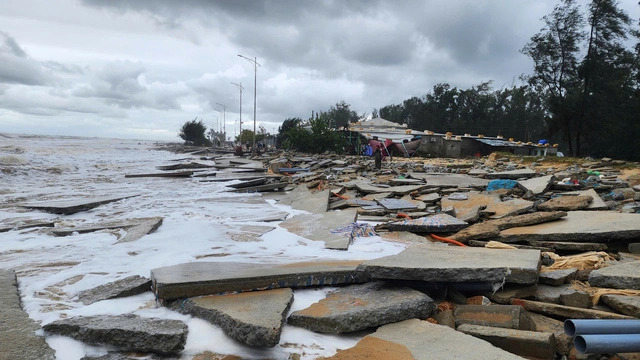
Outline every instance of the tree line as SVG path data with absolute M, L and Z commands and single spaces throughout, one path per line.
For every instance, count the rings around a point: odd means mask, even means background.
M 500 89 L 493 89 L 489 80 L 466 89 L 454 87 L 446 83 L 437 84 L 422 97 L 412 97 L 399 104 L 387 105 L 372 111 L 372 117 L 381 117 L 419 131 L 429 130 L 441 133 L 499 135 L 525 141 L 536 141 L 543 138 L 559 143 L 562 151 L 571 156 L 607 156 L 640 161 L 640 22 L 632 21 L 616 0 L 591 0 L 583 11 L 574 0 L 561 0 L 550 13 L 543 18 L 544 25 L 520 51 L 533 61 L 533 71 L 529 76 L 521 75 L 522 84 Z M 280 144 L 301 150 L 310 146 L 306 135 L 287 136 L 298 132 L 302 125 L 314 122 L 316 127 L 340 128 L 363 117 L 350 109 L 350 105 L 342 100 L 325 112 L 320 112 L 306 121 L 298 118 L 287 119 L 279 129 L 278 139 Z

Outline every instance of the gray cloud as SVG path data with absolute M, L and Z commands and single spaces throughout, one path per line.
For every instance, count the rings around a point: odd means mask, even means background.
M 0 83 L 35 85 L 43 85 L 50 79 L 38 62 L 28 57 L 26 52 L 20 47 L 13 37 L 4 32 L 0 31 L 0 65 Z

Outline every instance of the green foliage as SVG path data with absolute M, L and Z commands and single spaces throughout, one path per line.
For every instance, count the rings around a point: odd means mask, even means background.
M 318 118 L 310 120 L 308 126 L 303 126 L 300 119 L 286 119 L 291 121 L 287 124 L 288 130 L 283 133 L 283 141 L 282 146 L 286 149 L 312 153 L 322 153 L 326 151 L 334 151 L 342 154 L 347 141 L 341 133 L 333 130 L 330 126 L 330 120 L 320 115 Z
M 326 123 L 328 127 L 337 129 L 342 128 L 350 122 L 357 122 L 359 118 L 358 114 L 354 111 L 350 109 L 350 105 L 343 100 L 330 107 L 329 111 L 325 112 L 320 112 L 319 117 L 323 118 Z
M 279 128 L 278 133 L 276 138 L 276 142 L 278 147 L 282 147 L 285 140 L 287 139 L 288 135 L 287 135 L 289 131 L 298 127 L 302 123 L 302 119 L 298 118 L 287 118 Z
M 534 72 L 528 79 L 530 84 L 536 87 L 545 99 L 545 106 L 549 113 L 547 125 L 549 131 L 561 137 L 569 155 L 580 156 L 587 154 L 594 156 L 609 156 L 631 159 L 640 159 L 638 112 L 640 108 L 640 55 L 637 49 L 635 55 L 626 40 L 629 34 L 636 34 L 639 30 L 631 31 L 629 17 L 618 5 L 615 0 L 592 0 L 588 7 L 586 16 L 582 14 L 573 0 L 564 0 L 545 19 L 545 27 L 533 37 L 522 51 L 534 61 Z M 585 18 L 588 19 L 585 33 Z
M 247 145 L 251 146 L 253 143 L 253 137 L 254 133 L 252 130 L 246 129 L 242 129 L 241 135 L 235 137 L 236 142 L 240 141 L 239 142 L 245 145 Z M 256 135 L 256 144 L 264 140 L 267 134 L 263 127 L 261 127 Z
M 186 145 L 207 146 L 211 146 L 211 141 L 205 137 L 206 129 L 203 120 L 197 120 L 197 117 L 192 120 L 185 122 L 182 126 L 179 133 L 179 137 L 183 139 Z

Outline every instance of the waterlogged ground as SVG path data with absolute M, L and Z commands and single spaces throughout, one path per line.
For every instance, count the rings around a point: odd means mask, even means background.
M 189 155 L 154 150 L 154 142 L 113 139 L 47 137 L 0 134 L 0 225 L 26 219 L 57 220 L 59 226 L 81 226 L 99 222 L 158 216 L 165 218 L 163 224 L 156 232 L 129 243 L 115 243 L 125 234 L 121 229 L 61 237 L 51 236 L 44 227 L 0 233 L 0 269 L 14 269 L 17 273 L 23 305 L 31 318 L 43 325 L 67 316 L 134 313 L 141 316 L 183 320 L 189 327 L 189 334 L 182 358 L 189 359 L 206 352 L 256 358 L 286 359 L 292 354 L 299 354 L 303 360 L 334 354 L 336 350 L 353 346 L 364 335 L 335 336 L 323 335 L 285 325 L 279 345 L 272 349 L 256 349 L 245 346 L 225 336 L 219 328 L 204 321 L 158 307 L 151 292 L 133 297 L 104 301 L 85 306 L 74 298 L 77 292 L 132 275 L 148 276 L 152 268 L 194 261 L 289 262 L 317 259 L 370 259 L 401 252 L 403 245 L 385 242 L 377 237 L 357 239 L 348 252 L 323 249 L 324 244 L 297 236 L 278 226 L 279 222 L 264 222 L 265 215 L 281 213 L 286 216 L 294 216 L 300 212 L 253 194 L 237 194 L 226 192 L 225 183 L 199 182 L 200 178 L 176 179 L 150 178 L 124 178 L 125 174 L 157 172 L 156 166 L 170 164 Z M 73 215 L 55 215 L 19 207 L 22 202 L 86 197 L 118 197 L 124 195 L 140 195 Z M 75 360 L 87 355 L 105 355 L 108 349 L 88 346 L 66 337 L 48 336 L 47 341 L 60 360 Z M 331 288 L 295 290 L 292 311 L 299 310 L 324 297 Z

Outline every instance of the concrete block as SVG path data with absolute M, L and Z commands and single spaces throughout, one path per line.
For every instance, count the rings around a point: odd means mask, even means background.
M 158 299 L 168 300 L 205 295 L 209 295 L 232 291 L 256 290 L 289 287 L 300 287 L 324 285 L 335 285 L 361 283 L 368 281 L 369 277 L 366 273 L 355 271 L 361 260 L 331 260 L 325 261 L 318 260 L 314 261 L 285 264 L 264 264 L 229 262 L 201 262 L 187 263 L 159 268 L 151 270 L 151 277 L 154 291 Z
M 235 294 L 217 295 L 189 298 L 183 301 L 177 301 L 170 305 L 172 309 L 201 318 L 222 328 L 225 333 L 236 340 L 251 346 L 274 347 L 279 343 L 282 328 L 288 311 L 293 301 L 293 291 L 288 288 L 241 293 Z
M 49 201 L 43 201 L 23 203 L 19 205 L 29 209 L 39 210 L 57 214 L 63 214 L 67 215 L 89 210 L 102 205 L 137 196 L 140 195 L 127 195 L 129 196 L 111 197 L 102 197 L 78 199 L 55 200 Z
M 496 303 L 503 304 L 511 304 L 513 299 L 526 298 L 530 297 L 534 295 L 537 289 L 537 285 L 530 285 L 526 286 L 518 285 L 508 285 L 495 292 L 488 292 L 484 294 L 492 301 Z
M 613 265 L 592 271 L 589 276 L 589 282 L 591 286 L 618 289 L 631 289 L 640 290 L 640 261 L 634 261 L 623 264 Z
M 105 315 L 86 317 L 77 317 L 59 320 L 43 326 L 46 333 L 68 336 L 91 345 L 112 346 L 124 351 L 149 352 L 163 354 L 175 354 L 183 350 L 186 340 L 188 329 L 187 325 L 181 321 L 150 318 L 145 318 L 131 314 L 113 316 Z
M 601 298 L 602 302 L 619 312 L 633 317 L 640 318 L 640 296 L 634 296 L 616 295 L 610 294 L 612 295 L 603 295 Z
M 375 333 L 366 336 L 353 347 L 349 349 L 341 350 L 332 357 L 325 358 L 325 360 L 360 359 L 376 359 L 449 360 L 453 358 L 481 360 L 523 360 L 520 356 L 515 355 L 498 348 L 485 341 L 444 326 L 434 324 L 416 319 L 413 319 L 386 325 L 379 328 Z
M 554 359 L 556 350 L 555 338 L 554 333 L 517 330 L 467 324 L 459 325 L 457 330 L 489 342 L 491 344 L 509 352 L 525 357 L 550 360 Z
M 434 215 L 423 217 L 416 219 L 405 219 L 405 220 L 388 224 L 389 231 L 407 231 L 419 233 L 439 233 L 456 232 L 468 226 L 467 223 L 452 216 L 442 213 Z
M 522 307 L 514 305 L 460 305 L 455 308 L 454 313 L 456 325 L 468 324 L 497 327 L 522 330 L 533 330 L 533 325 L 527 313 Z
M 563 284 L 568 283 L 576 278 L 577 269 L 561 269 L 563 270 L 544 271 L 540 272 L 539 279 L 539 283 L 554 286 L 559 286 Z
M 297 311 L 291 314 L 288 319 L 289 324 L 306 328 L 315 332 L 332 333 L 352 332 L 413 318 L 427 318 L 433 310 L 434 306 L 433 300 L 428 296 L 411 288 L 394 286 L 383 282 L 373 282 L 365 284 L 349 286 L 331 293 L 325 298 L 305 309 Z
M 112 282 L 90 289 L 78 293 L 78 298 L 83 304 L 88 305 L 98 301 L 122 297 L 137 295 L 147 291 L 151 291 L 151 282 L 149 279 L 136 275 L 135 275 Z
M 398 254 L 364 262 L 359 266 L 357 270 L 370 274 L 372 278 L 379 279 L 412 280 L 431 282 L 476 282 L 533 284 L 537 283 L 540 264 L 540 252 L 536 250 L 501 250 L 483 248 L 440 246 L 413 246 Z

